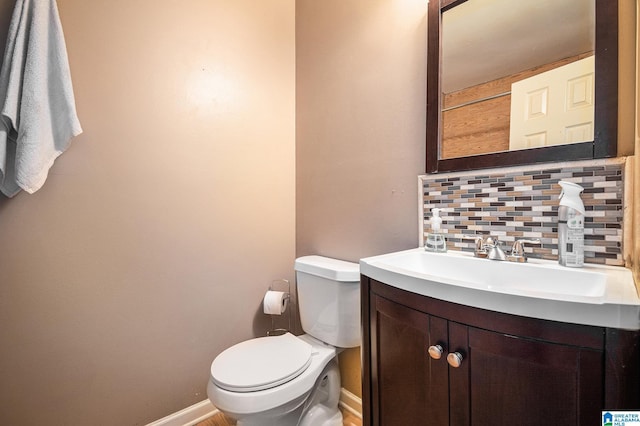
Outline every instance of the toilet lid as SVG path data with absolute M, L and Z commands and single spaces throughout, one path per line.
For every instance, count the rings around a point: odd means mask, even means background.
M 311 362 L 312 346 L 289 333 L 280 336 L 264 337 L 244 341 L 229 348 L 216 357 L 211 366 L 211 376 L 214 383 L 221 388 L 236 392 L 248 392 L 262 390 L 274 387 L 286 382 L 298 376 L 308 367 Z

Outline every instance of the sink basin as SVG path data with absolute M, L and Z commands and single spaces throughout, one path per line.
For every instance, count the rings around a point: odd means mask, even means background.
M 432 279 L 439 282 L 506 293 L 529 295 L 543 294 L 547 297 L 591 299 L 596 302 L 601 300 L 605 293 L 607 274 L 600 272 L 571 269 L 554 264 L 519 263 L 493 261 L 450 252 L 446 254 L 421 251 L 411 251 L 398 256 L 393 256 L 380 260 L 379 264 L 412 273 L 417 273 L 426 279 Z
M 588 265 L 582 268 L 566 268 L 552 261 L 532 259 L 527 263 L 516 263 L 476 258 L 472 254 L 460 252 L 432 253 L 418 248 L 410 250 L 362 259 L 360 263 L 361 273 L 381 282 L 416 293 L 440 299 L 486 309 L 527 316 L 584 324 L 636 329 L 640 329 L 640 304 L 631 273 L 627 268 L 599 265 Z

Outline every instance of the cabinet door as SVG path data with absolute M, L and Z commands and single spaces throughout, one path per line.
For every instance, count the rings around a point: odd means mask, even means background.
M 600 424 L 602 402 L 603 352 L 572 346 L 562 345 L 512 336 L 474 328 L 466 327 L 468 333 L 469 405 L 471 424 L 479 426 L 492 425 L 505 425 L 536 426 L 547 424 L 584 426 Z
M 441 318 L 433 317 L 378 296 L 372 296 L 370 310 L 371 356 L 372 424 L 385 426 L 402 425 L 427 425 L 440 426 L 449 424 L 448 369 L 446 360 L 447 322 Z M 429 346 L 439 344 L 444 349 L 441 359 L 432 359 L 428 352 Z

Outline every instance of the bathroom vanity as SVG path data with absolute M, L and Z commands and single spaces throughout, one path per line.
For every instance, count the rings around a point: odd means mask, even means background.
M 601 424 L 602 410 L 640 409 L 640 302 L 626 269 L 590 266 L 570 277 L 585 283 L 585 290 L 553 290 L 553 277 L 566 271 L 551 263 L 512 265 L 453 254 L 432 254 L 416 249 L 361 260 L 361 274 L 363 334 L 363 416 L 365 425 L 531 425 L 554 424 L 584 426 Z M 520 284 L 501 285 L 498 277 L 494 285 L 486 282 L 486 277 L 497 277 L 503 267 L 504 275 Z M 544 276 L 541 293 L 529 288 Z M 459 266 L 449 275 L 451 263 Z M 514 275 L 514 266 L 524 275 Z

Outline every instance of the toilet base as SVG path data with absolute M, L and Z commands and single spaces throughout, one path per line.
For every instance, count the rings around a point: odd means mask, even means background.
M 322 405 L 318 405 L 311 408 L 300 422 L 298 426 L 343 426 L 343 418 L 341 413 L 337 407 L 333 408 Z
M 274 417 L 260 416 L 252 416 L 243 420 L 238 420 L 235 426 L 297 426 L 303 409 L 303 404 L 301 406 L 283 416 Z
M 308 407 L 299 422 L 299 426 L 342 426 L 342 415 L 338 408 L 340 389 L 340 377 L 338 363 L 335 357 L 325 367 L 317 382 L 311 395 L 306 405 Z
M 284 414 L 270 416 L 265 414 L 237 417 L 237 426 L 342 426 L 343 418 L 338 406 L 340 391 L 340 378 L 337 360 L 334 358 L 326 365 L 318 379 L 310 395 L 306 396 L 304 404 L 294 400 L 290 404 L 299 404 L 296 408 Z

